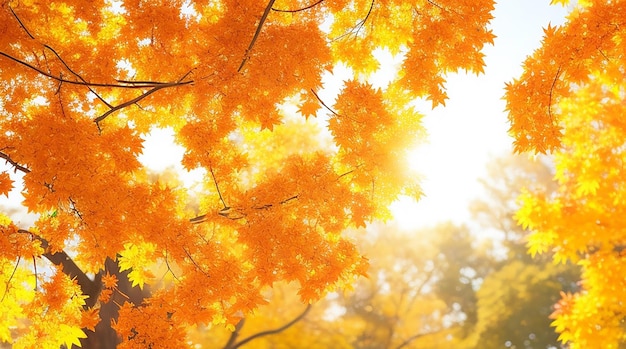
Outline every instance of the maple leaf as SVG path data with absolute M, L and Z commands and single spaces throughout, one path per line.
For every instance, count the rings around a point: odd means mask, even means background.
M 3 172 L 1 173 L 0 174 L 0 195 L 4 195 L 8 197 L 10 192 L 13 187 L 13 182 L 10 178 L 8 173 L 4 172 Z
M 104 287 L 107 288 L 111 289 L 116 287 L 117 285 L 118 280 L 116 275 L 112 275 L 107 272 L 103 277 L 102 275 L 102 282 Z
M 99 313 L 100 309 L 98 308 L 93 308 L 83 311 L 82 313 L 80 325 L 81 328 L 84 328 L 91 331 L 95 331 L 95 328 L 100 321 L 100 318 Z
M 309 116 L 316 116 L 317 111 L 321 108 L 321 105 L 317 101 L 309 99 L 307 99 L 299 106 L 298 111 L 301 115 L 306 116 L 304 117 L 308 119 Z
M 103 275 L 101 303 L 120 293 L 128 296 L 113 327 L 95 336 L 111 333 L 123 339 L 119 346 L 183 347 L 185 329 L 199 323 L 219 323 L 232 329 L 244 314 L 263 304 L 262 290 L 284 280 L 300 282 L 302 298 L 310 303 L 366 274 L 367 261 L 342 234 L 354 226 L 363 227 L 375 220 L 389 217 L 389 206 L 401 193 L 417 194 L 414 178 L 404 165 L 404 150 L 410 148 L 421 131 L 420 117 L 408 110 L 414 98 L 430 98 L 436 106 L 445 102 L 444 75 L 462 69 L 482 72 L 482 46 L 494 41 L 488 26 L 493 8 L 493 0 L 419 6 L 397 1 L 383 5 L 373 1 L 305 4 L 224 0 L 219 6 L 181 7 L 173 1 L 125 2 L 123 10 L 104 2 L 70 2 L 30 2 L 3 6 L 0 15 L 0 76 L 3 104 L 0 114 L 0 155 L 11 169 L 22 173 L 23 206 L 38 217 L 30 230 L 7 221 L 0 239 L 2 258 L 23 261 L 38 256 L 60 263 L 57 273 L 39 287 L 43 290 L 10 306 L 11 320 L 28 310 L 30 325 L 24 334 L 11 332 L 26 348 L 51 337 L 59 339 L 50 346 L 71 345 L 84 335 L 75 328 L 92 328 L 96 318 L 90 313 L 99 298 L 87 274 L 107 270 L 111 260 L 125 273 Z M 183 148 L 182 166 L 204 173 L 197 192 L 181 181 L 168 181 L 139 161 L 144 137 L 155 128 L 172 129 L 176 143 Z M 407 55 L 387 87 L 375 88 L 364 81 L 382 65 L 373 53 L 383 50 Z M 321 90 L 325 77 L 345 65 L 351 74 L 332 107 L 307 92 Z M 332 112 L 325 131 L 316 120 L 300 122 L 316 115 L 322 105 Z M 0 194 L 9 195 L 13 184 L 6 172 L 0 175 Z M 16 271 L 10 290 L 33 284 Z M 149 294 L 144 285 L 155 280 L 155 269 L 167 275 Z M 137 285 L 145 298 L 130 300 Z M 111 319 L 102 318 L 102 326 L 109 326 Z M 71 247 L 73 259 L 63 249 Z M 12 275 L 5 266 L 1 275 Z M 9 292 L 12 302 L 18 295 Z
M 133 287 L 138 285 L 142 289 L 145 283 L 145 282 L 154 278 L 153 273 L 147 268 L 150 266 L 155 248 L 154 244 L 142 242 L 143 243 L 128 243 L 124 245 L 124 251 L 119 252 L 118 262 L 120 267 L 120 271 L 130 270 L 128 277 L 131 282 Z M 112 281 L 110 278 L 108 281 Z
M 62 343 L 68 348 L 71 348 L 72 346 L 81 347 L 80 338 L 87 338 L 87 336 L 81 328 L 76 326 L 71 326 L 64 324 L 60 324 L 57 335 Z

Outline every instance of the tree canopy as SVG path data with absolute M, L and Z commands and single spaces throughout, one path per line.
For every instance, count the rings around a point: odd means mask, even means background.
M 419 199 L 421 192 L 417 177 L 406 167 L 405 154 L 425 132 L 413 100 L 423 98 L 434 107 L 446 105 L 446 74 L 464 71 L 482 74 L 484 67 L 482 48 L 495 40 L 489 25 L 494 7 L 494 0 L 238 1 L 127 0 L 65 1 L 0 0 L 0 157 L 7 163 L 0 172 L 0 191 L 36 217 L 27 223 L 8 211 L 0 213 L 0 340 L 18 348 L 100 347 L 139 348 L 188 348 L 190 329 L 221 326 L 231 332 L 226 348 L 238 347 L 245 321 L 283 287 L 295 287 L 301 307 L 290 309 L 280 327 L 316 310 L 309 305 L 352 285 L 368 272 L 369 260 L 348 231 L 390 218 L 389 205 L 402 195 Z M 506 84 L 504 96 L 516 152 L 553 153 L 555 187 L 528 187 L 522 194 L 515 220 L 531 232 L 527 244 L 532 255 L 548 252 L 555 262 L 576 263 L 583 269 L 580 290 L 547 281 L 561 277 L 567 270 L 533 263 L 519 254 L 518 230 L 510 234 L 509 262 L 496 266 L 460 246 L 467 242 L 459 229 L 449 227 L 439 253 L 395 260 L 393 266 L 411 265 L 397 280 L 379 270 L 344 305 L 360 345 L 404 347 L 408 338 L 455 340 L 466 346 L 530 338 L 525 328 L 506 336 L 490 332 L 492 318 L 515 324 L 525 320 L 523 308 L 498 309 L 514 299 L 545 304 L 552 298 L 521 296 L 545 290 L 565 290 L 551 317 L 560 340 L 572 348 L 617 348 L 626 341 L 623 323 L 624 254 L 624 130 L 626 1 L 581 0 L 574 3 L 564 26 L 546 26 L 541 47 L 525 60 L 521 76 Z M 202 185 L 192 190 L 173 173 L 155 174 L 140 159 L 147 136 L 156 129 L 170 129 L 184 153 L 180 164 L 203 175 Z M 401 296 L 432 301 L 430 311 L 417 312 L 380 290 L 393 285 L 404 289 L 427 284 L 434 293 L 407 291 Z M 401 61 L 387 82 L 376 88 L 370 78 L 382 64 L 375 55 L 383 50 Z M 335 96 L 323 94 L 328 77 L 345 67 L 350 73 Z M 381 321 L 399 318 L 401 313 L 419 320 L 424 333 L 402 325 L 380 328 Z M 440 258 L 444 267 L 436 279 L 428 279 L 430 260 Z M 512 272 L 519 276 L 517 289 L 503 288 Z M 460 332 L 435 321 L 451 315 Z M 499 224 L 511 231 L 511 223 L 500 218 Z
M 238 348 L 239 343 L 251 343 L 256 348 L 320 348 L 433 349 L 447 347 L 470 349 L 507 347 L 511 348 L 544 349 L 561 347 L 558 336 L 551 327 L 550 314 L 561 290 L 573 291 L 578 289 L 579 267 L 572 264 L 554 265 L 548 256 L 532 258 L 527 254 L 524 241 L 525 233 L 514 221 L 513 214 L 519 205 L 513 203 L 523 186 L 554 189 L 547 161 L 531 161 L 525 157 L 508 155 L 493 162 L 484 183 L 490 195 L 475 202 L 471 211 L 481 218 L 481 225 L 470 227 L 444 222 L 432 227 L 406 231 L 392 224 L 375 224 L 366 228 L 366 237 L 358 240 L 359 247 L 370 259 L 369 277 L 358 279 L 352 292 L 333 292 L 307 309 L 294 296 L 294 285 L 277 285 L 267 294 L 270 301 L 238 324 L 234 333 L 222 328 L 195 328 L 189 338 L 199 348 Z M 484 237 L 483 230 L 491 230 L 491 237 Z
M 6 195 L 18 179 L 24 208 L 38 216 L 32 226 L 23 226 L 5 214 L 1 217 L 0 260 L 2 292 L 0 340 L 12 342 L 15 349 L 37 345 L 44 348 L 76 345 L 100 323 L 111 323 L 121 341 L 119 348 L 185 348 L 185 330 L 196 323 L 234 327 L 245 315 L 266 302 L 262 291 L 280 281 L 297 281 L 301 300 L 309 304 L 335 288 L 350 285 L 356 276 L 366 275 L 368 261 L 342 233 L 347 227 L 363 227 L 374 220 L 389 217 L 388 205 L 400 195 L 420 196 L 419 186 L 404 164 L 404 154 L 421 132 L 420 115 L 409 105 L 412 98 L 425 97 L 435 106 L 445 103 L 445 74 L 462 70 L 483 71 L 482 47 L 495 37 L 488 28 L 494 1 L 293 1 L 245 2 L 228 0 L 216 2 L 166 1 L 4 1 L 0 9 L 0 50 L 1 112 L 0 156 L 13 168 L 0 176 L 1 193 Z M 183 166 L 204 171 L 204 188 L 192 195 L 185 187 L 151 177 L 139 157 L 144 137 L 155 127 L 173 129 L 177 143 L 184 147 Z M 287 123 L 286 105 L 295 105 L 302 120 L 317 117 L 330 135 L 331 146 L 303 147 L 301 122 Z M 404 55 L 402 67 L 384 89 L 373 88 L 366 77 L 377 69 L 376 49 Z M 321 99 L 322 76 L 342 65 L 352 70 L 353 79 L 344 82 L 335 101 Z M 134 296 L 122 292 L 123 274 L 132 285 L 151 290 Z M 103 306 L 124 293 L 113 311 L 104 313 Z M 42 257 L 55 265 L 49 273 L 42 270 Z
M 531 254 L 551 252 L 555 262 L 574 262 L 582 267 L 581 291 L 575 292 L 564 292 L 552 315 L 553 323 L 562 340 L 570 348 L 622 348 L 626 340 L 624 325 L 625 310 L 623 302 L 625 273 L 623 259 L 625 235 L 622 217 L 625 209 L 624 141 L 626 129 L 624 123 L 626 88 L 625 82 L 626 50 L 626 3 L 622 1 L 579 1 L 562 27 L 546 27 L 542 46 L 525 61 L 523 76 L 507 85 L 506 95 L 512 134 L 516 137 L 515 144 L 518 151 L 552 152 L 554 158 L 556 191 L 528 190 L 521 197 L 522 206 L 516 216 L 519 223 L 530 230 L 529 247 Z

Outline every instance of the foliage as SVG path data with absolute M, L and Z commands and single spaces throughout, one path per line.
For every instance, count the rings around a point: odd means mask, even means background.
M 388 205 L 402 194 L 419 197 L 419 187 L 404 166 L 403 154 L 421 131 L 420 117 L 408 104 L 416 96 L 431 100 L 434 106 L 445 103 L 445 73 L 461 70 L 483 71 L 481 48 L 495 37 L 487 27 L 494 1 L 321 1 L 311 4 L 295 0 L 256 2 L 225 0 L 220 2 L 164 1 L 4 1 L 0 2 L 0 155 L 15 171 L 0 174 L 0 194 L 7 194 L 20 171 L 24 208 L 39 216 L 32 226 L 19 226 L 3 215 L 0 239 L 0 284 L 3 288 L 1 338 L 18 348 L 37 343 L 44 348 L 75 344 L 86 335 L 83 345 L 105 341 L 97 336 L 112 323 L 124 348 L 186 347 L 184 328 L 197 324 L 225 326 L 233 331 L 243 317 L 264 303 L 264 291 L 278 281 L 297 282 L 301 301 L 309 303 L 365 274 L 368 262 L 341 232 L 388 216 Z M 181 163 L 188 169 L 204 169 L 205 177 L 196 212 L 193 208 L 193 193 L 161 181 L 153 181 L 139 158 L 146 135 L 155 127 L 171 128 L 185 152 Z M 296 152 L 275 146 L 287 137 L 301 138 L 297 123 L 273 138 L 285 118 L 284 104 L 292 100 L 303 118 L 321 117 L 317 125 L 327 125 L 334 147 L 316 146 Z M 405 53 L 402 69 L 385 89 L 375 89 L 363 80 L 378 67 L 371 52 L 379 49 Z M 334 105 L 318 97 L 324 72 L 332 72 L 340 63 L 350 68 L 355 77 L 344 83 Z M 255 147 L 262 143 L 284 154 L 266 158 Z M 42 257 L 58 266 L 43 273 Z M 133 295 L 124 280 L 144 288 Z M 21 321 L 17 331 L 5 331 Z
M 483 181 L 487 195 L 476 201 L 471 208 L 482 228 L 474 230 L 449 224 L 440 224 L 433 228 L 407 232 L 390 225 L 369 227 L 366 238 L 359 241 L 360 249 L 370 257 L 370 277 L 358 279 L 353 291 L 331 294 L 317 303 L 300 319 L 303 309 L 293 294 L 294 285 L 277 285 L 266 296 L 270 301 L 239 323 L 234 333 L 216 327 L 195 329 L 190 339 L 197 345 L 206 348 L 237 348 L 236 344 L 259 334 L 271 332 L 271 336 L 256 337 L 253 345 L 258 348 L 301 348 L 303 343 L 316 348 L 437 348 L 444 347 L 467 348 L 501 347 L 546 349 L 560 347 L 549 317 L 560 291 L 571 292 L 578 290 L 579 267 L 570 264 L 554 265 L 548 256 L 529 257 L 525 249 L 526 233 L 514 222 L 513 213 L 519 207 L 515 200 L 522 187 L 553 191 L 557 187 L 551 182 L 552 171 L 546 158 L 529 159 L 523 156 L 505 156 L 492 162 Z M 489 231 L 491 238 L 476 239 L 484 231 Z M 296 319 L 300 320 L 282 331 L 271 331 L 282 328 Z
M 468 238 L 468 229 L 448 224 L 434 228 L 421 230 L 413 233 L 403 232 L 392 225 L 376 225 L 368 228 L 368 238 L 358 242 L 371 261 L 370 275 L 359 279 L 352 290 L 331 293 L 312 307 L 305 317 L 289 328 L 270 336 L 255 339 L 254 348 L 300 348 L 304 345 L 313 348 L 393 349 L 406 348 L 434 348 L 457 345 L 452 336 L 464 322 L 459 309 L 450 307 L 439 297 L 436 284 L 446 274 L 451 274 L 445 259 L 452 256 L 443 256 L 439 246 L 452 238 Z M 199 348 L 237 348 L 224 345 L 235 334 L 237 343 L 257 333 L 263 333 L 288 323 L 302 313 L 303 307 L 293 296 L 293 285 L 277 285 L 268 296 L 270 302 L 247 317 L 234 333 L 218 328 L 198 328 L 191 337 Z
M 526 60 L 523 76 L 507 87 L 508 110 L 518 150 L 554 151 L 556 191 L 550 193 L 529 190 L 520 198 L 523 204 L 516 216 L 519 223 L 533 232 L 528 242 L 531 254 L 552 252 L 556 263 L 572 262 L 582 266 L 581 290 L 574 293 L 564 292 L 552 316 L 559 338 L 572 349 L 597 347 L 618 348 L 626 344 L 626 332 L 623 324 L 626 314 L 622 300 L 624 293 L 624 271 L 623 254 L 625 237 L 622 217 L 624 212 L 624 121 L 626 88 L 624 84 L 626 5 L 625 1 L 580 1 L 564 26 L 547 28 L 542 47 Z
M 466 333 L 463 344 L 469 348 L 498 347 L 523 348 L 552 348 L 559 347 L 557 336 L 551 328 L 549 316 L 559 296 L 559 292 L 564 290 L 571 291 L 577 288 L 576 283 L 579 276 L 578 268 L 570 264 L 564 265 L 554 265 L 548 256 L 539 256 L 532 258 L 528 255 L 525 244 L 528 233 L 515 223 L 513 216 L 519 205 L 516 199 L 523 188 L 552 192 L 557 188 L 552 182 L 552 171 L 547 157 L 536 157 L 532 159 L 521 155 L 509 155 L 496 159 L 488 165 L 487 175 L 482 181 L 486 195 L 472 203 L 471 209 L 476 221 L 482 224 L 480 230 L 492 236 L 492 246 L 487 250 L 494 255 L 491 263 L 486 265 L 490 269 L 482 272 L 482 277 L 475 293 L 475 302 L 476 314 Z

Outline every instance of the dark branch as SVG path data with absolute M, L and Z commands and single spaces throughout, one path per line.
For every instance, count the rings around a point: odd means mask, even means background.
M 10 288 L 9 286 L 10 286 L 11 281 L 13 278 L 21 260 L 21 256 L 18 256 L 18 257 L 12 272 L 8 279 L 7 279 L 5 287 L 5 290 L 1 299 L 0 298 L 0 302 L 3 302 Z
M 191 73 L 192 69 L 190 71 L 184 74 L 178 81 L 169 83 L 158 83 L 153 87 L 149 90 L 145 92 L 137 97 L 113 107 L 112 107 L 107 103 L 105 102 L 111 109 L 100 116 L 94 120 L 99 129 L 99 123 L 111 114 L 121 109 L 125 108 L 138 102 L 161 89 L 170 87 L 181 86 L 191 84 L 195 81 L 191 80 L 183 80 Z
M 334 115 L 338 117 L 340 117 L 340 115 L 335 112 L 335 111 L 325 104 L 325 103 L 313 89 L 310 89 L 310 90 L 321 104 L 329 111 Z
M 550 120 L 551 123 L 554 123 L 552 115 L 552 109 L 553 91 L 554 89 L 557 81 L 561 72 L 561 67 L 559 66 L 556 73 L 554 78 L 550 89 L 549 96 L 548 113 Z
M 142 94 L 137 97 L 113 107 L 109 110 L 100 116 L 93 120 L 97 124 L 98 124 L 111 114 L 119 110 L 134 104 L 149 96 L 151 94 L 167 86 L 165 85 L 162 85 L 155 87 Z
M 230 208 L 229 207 L 225 202 L 221 193 L 216 177 L 212 168 L 212 166 L 209 166 L 209 169 L 214 183 L 218 194 L 219 198 L 223 205 L 223 210 L 227 210 Z
M 208 278 L 210 278 L 210 275 L 199 266 L 201 265 L 198 265 L 191 255 L 184 246 L 183 248 L 183 250 L 186 254 L 194 266 L 203 274 Z
M 10 156 L 2 152 L 0 152 L 0 158 L 5 159 L 6 162 L 10 164 L 14 167 L 16 171 L 19 170 L 24 173 L 27 173 L 32 172 L 29 169 L 19 164 L 10 158 Z
M 318 1 L 312 4 L 302 8 L 293 10 L 287 10 L 271 8 L 271 10 L 277 12 L 290 13 L 294 13 L 304 11 L 312 8 L 318 5 L 324 1 L 325 0 L 318 0 Z
M 80 75 L 70 68 L 69 66 L 60 56 L 53 48 L 46 44 L 44 44 L 44 47 L 53 52 L 59 61 L 63 64 L 66 69 L 78 78 L 83 82 L 87 83 L 87 81 Z M 109 108 L 113 108 L 111 105 L 98 94 L 93 90 L 91 86 L 87 86 L 90 92 L 91 92 L 104 104 Z M 59 88 L 57 92 L 61 90 L 60 89 L 62 82 L 59 84 Z
M 231 349 L 237 338 L 241 330 L 245 323 L 245 318 L 243 318 L 236 324 L 235 329 L 231 334 L 228 341 L 224 347 L 222 348 L 225 349 Z
M 9 8 L 11 12 L 14 16 L 20 25 L 31 39 L 35 39 L 34 37 L 28 30 L 20 19 L 14 11 L 10 5 Z
M 30 69 L 35 71 L 40 74 L 61 83 L 91 87 L 123 88 L 126 89 L 140 89 L 160 87 L 170 87 L 190 84 L 195 81 L 190 80 L 182 81 L 173 83 L 159 82 L 151 82 L 147 83 L 128 81 L 120 81 L 116 84 L 106 83 L 86 82 L 66 79 L 62 77 L 54 75 L 10 55 L 0 51 L 0 56 L 3 56 Z
M 284 325 L 278 328 L 271 330 L 263 331 L 250 336 L 229 348 L 224 349 L 236 349 L 251 341 L 260 337 L 276 334 L 284 331 L 305 317 L 312 307 L 311 304 L 308 304 L 304 311 L 299 315 L 291 321 Z
M 419 333 L 412 336 L 408 338 L 394 349 L 401 349 L 405 347 L 415 340 L 420 338 L 423 337 L 440 333 L 444 331 L 445 331 L 445 329 L 442 329 L 431 332 Z
M 238 220 L 243 218 L 247 215 L 240 210 L 231 207 L 225 206 L 224 208 L 218 211 L 219 215 L 232 220 Z M 190 223 L 197 224 L 205 222 L 208 217 L 207 214 L 202 214 L 190 219 Z M 266 210 L 271 208 L 276 205 L 271 203 L 258 206 L 252 206 L 251 209 L 260 210 Z M 280 205 L 284 205 L 294 200 L 298 199 L 299 195 L 295 195 L 281 201 L 277 203 Z
M 63 273 L 76 280 L 81 289 L 83 294 L 89 296 L 86 300 L 85 308 L 89 308 L 94 306 L 97 300 L 101 290 L 101 286 L 100 279 L 101 275 L 99 272 L 93 281 L 89 278 L 71 258 L 63 251 L 51 253 L 49 249 L 49 244 L 47 240 L 27 230 L 19 229 L 18 232 L 24 234 L 28 234 L 33 238 L 39 240 L 44 251 L 43 256 L 55 265 L 63 267 L 62 268 Z
M 205 222 L 207 218 L 207 214 L 203 214 L 201 215 L 200 215 L 190 219 L 190 223 L 193 224 L 197 224 Z
M 331 40 L 332 41 L 336 41 L 352 34 L 358 35 L 359 31 L 363 28 L 366 22 L 370 16 L 373 10 L 374 6 L 375 0 L 372 0 L 369 7 L 368 12 L 365 17 L 361 20 L 353 27 L 350 30 L 343 34 Z
M 243 59 L 237 71 L 240 72 L 244 66 L 256 41 L 267 18 L 271 10 L 275 0 L 270 0 L 260 20 L 254 35 L 246 51 Z

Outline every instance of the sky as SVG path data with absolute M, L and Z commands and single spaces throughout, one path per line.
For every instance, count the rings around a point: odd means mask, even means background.
M 506 134 L 509 127 L 505 113 L 504 84 L 521 75 L 523 59 L 539 47 L 544 28 L 550 23 L 554 25 L 563 24 L 567 10 L 560 6 L 549 6 L 549 0 L 500 0 L 496 6 L 491 28 L 497 37 L 493 46 L 484 47 L 485 61 L 485 74 L 477 76 L 473 74 L 460 74 L 448 77 L 447 90 L 449 98 L 445 106 L 431 110 L 428 102 L 418 109 L 424 114 L 424 125 L 429 135 L 427 143 L 411 154 L 410 165 L 422 176 L 422 188 L 425 195 L 420 201 L 402 200 L 393 206 L 394 215 L 400 227 L 407 229 L 434 225 L 448 220 L 468 224 L 471 220 L 467 207 L 470 202 L 481 195 L 481 186 L 477 181 L 486 174 L 486 164 L 495 157 L 505 155 L 512 151 L 512 139 Z

